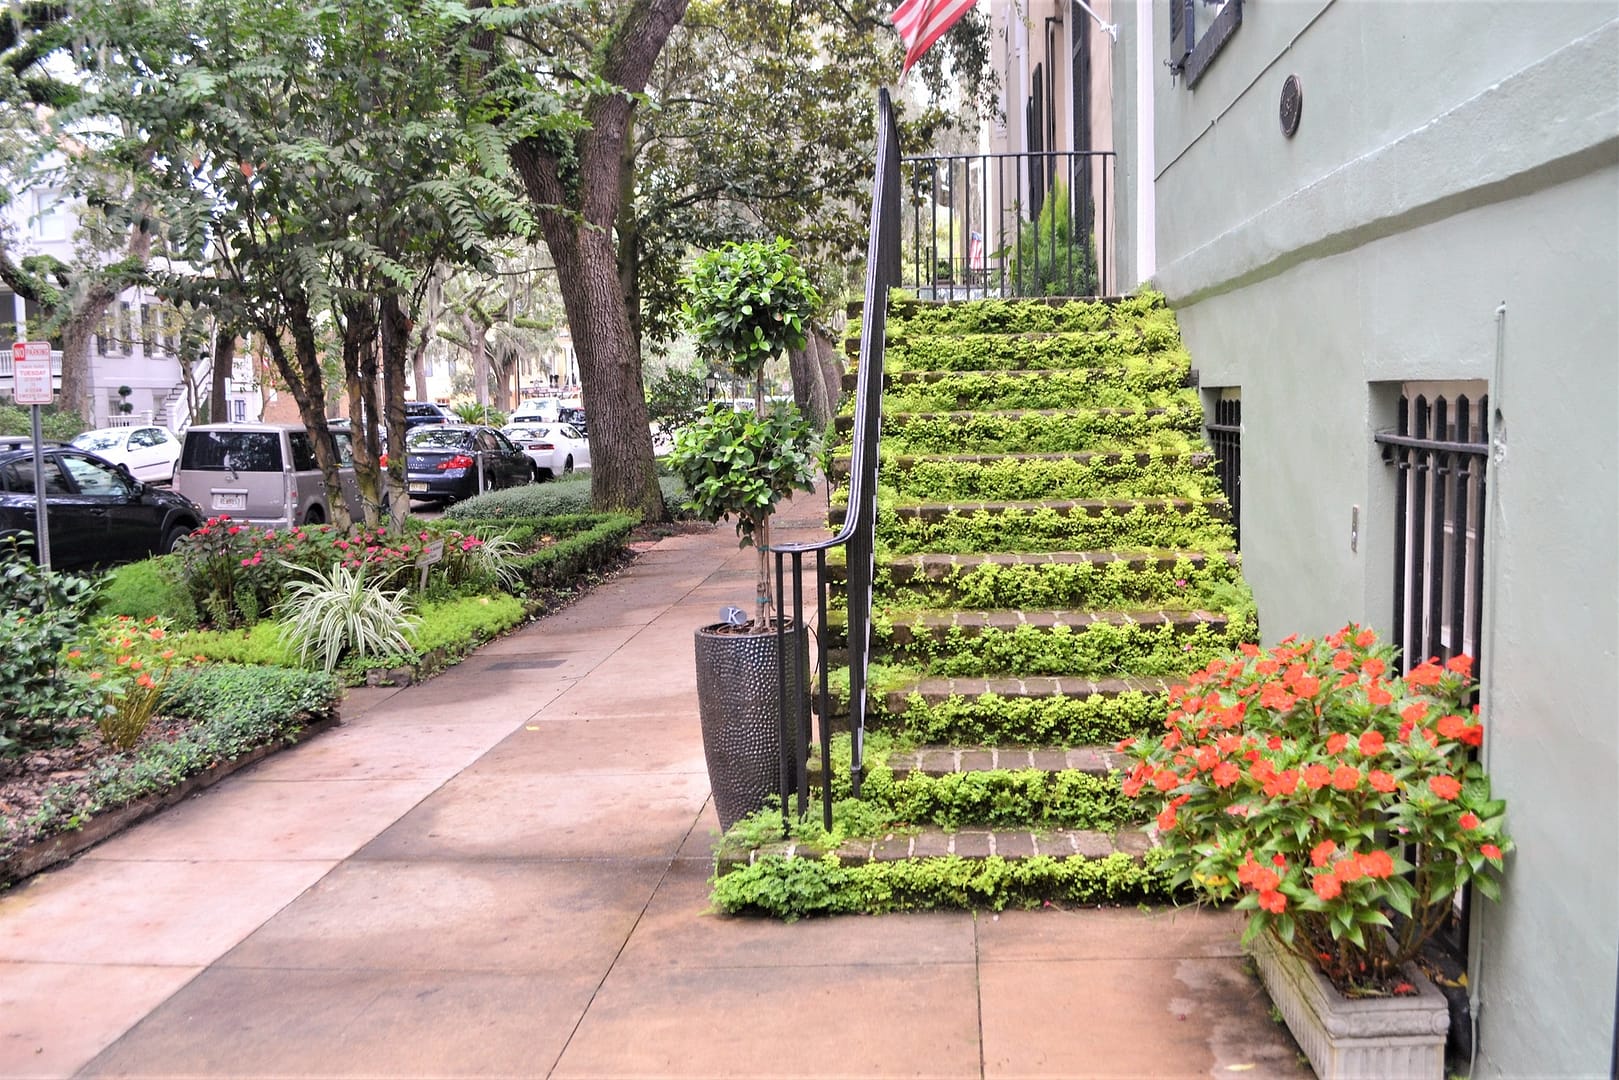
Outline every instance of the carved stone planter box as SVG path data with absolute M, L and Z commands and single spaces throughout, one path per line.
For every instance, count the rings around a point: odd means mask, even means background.
M 1449 1015 L 1446 998 L 1421 972 L 1409 965 L 1405 973 L 1419 994 L 1390 998 L 1347 999 L 1340 995 L 1313 965 L 1289 951 L 1263 932 L 1249 946 L 1263 983 L 1319 1078 L 1328 1080 L 1443 1080 Z

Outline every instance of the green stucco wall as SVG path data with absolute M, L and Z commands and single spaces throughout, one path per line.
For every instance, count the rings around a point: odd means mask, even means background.
M 1204 387 L 1241 386 L 1244 573 L 1255 589 L 1265 638 L 1327 630 L 1353 618 L 1387 627 L 1393 607 L 1393 472 L 1380 461 L 1371 433 L 1392 426 L 1401 381 L 1488 380 L 1501 448 L 1488 473 L 1498 512 L 1487 520 L 1485 633 L 1490 731 L 1488 764 L 1516 841 L 1502 904 L 1478 903 L 1472 974 L 1481 999 L 1478 1076 L 1596 1076 L 1610 1071 L 1619 949 L 1619 3 L 1247 2 L 1242 25 L 1191 92 L 1155 64 L 1157 282 L 1173 303 Z M 1291 73 L 1303 80 L 1305 108 L 1297 137 L 1284 139 L 1276 116 L 1281 83 Z M 1155 6 L 1155 58 L 1167 56 L 1167 11 Z M 1500 376 L 1496 376 L 1497 306 L 1506 307 Z M 1350 550 L 1351 508 L 1360 507 L 1359 550 Z

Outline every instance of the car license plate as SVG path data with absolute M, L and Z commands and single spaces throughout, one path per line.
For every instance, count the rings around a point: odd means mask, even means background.
M 411 482 L 409 485 L 409 491 L 413 493 L 425 493 L 428 489 L 428 484 L 425 482 Z
M 214 491 L 212 505 L 214 510 L 245 510 L 246 492 L 228 492 Z

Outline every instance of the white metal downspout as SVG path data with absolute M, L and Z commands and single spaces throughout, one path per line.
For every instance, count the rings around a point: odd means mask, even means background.
M 1154 122 L 1153 7 L 1152 0 L 1137 0 L 1136 23 L 1136 251 L 1135 284 L 1139 285 L 1151 279 L 1156 271 L 1155 246 L 1155 201 L 1154 178 L 1156 174 L 1154 135 Z
M 1499 471 L 1506 460 L 1507 450 L 1503 405 L 1503 389 L 1507 306 L 1504 300 L 1495 311 L 1497 328 L 1494 364 L 1489 390 L 1490 409 L 1489 424 L 1491 450 L 1487 473 L 1487 524 L 1485 532 L 1484 568 L 1488 576 L 1488 603 L 1484 611 L 1486 647 L 1480 674 L 1480 712 L 1493 729 L 1497 649 L 1499 562 L 1495 555 L 1502 538 L 1502 519 Z M 1469 1076 L 1474 1072 L 1478 1050 L 1478 1034 L 1481 999 L 1483 950 L 1477 946 L 1482 936 L 1482 919 L 1474 919 L 1468 948 L 1470 969 L 1468 976 L 1470 1035 Z M 1480 763 L 1487 777 L 1494 739 L 1485 737 L 1480 753 Z

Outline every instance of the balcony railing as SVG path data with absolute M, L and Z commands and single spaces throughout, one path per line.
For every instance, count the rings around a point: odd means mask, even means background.
M 1111 252 L 1115 154 L 1110 151 L 1040 151 L 1023 153 L 908 156 L 901 163 L 905 203 L 902 284 L 923 299 L 960 300 L 996 297 L 1082 296 L 1112 295 L 1118 292 Z

